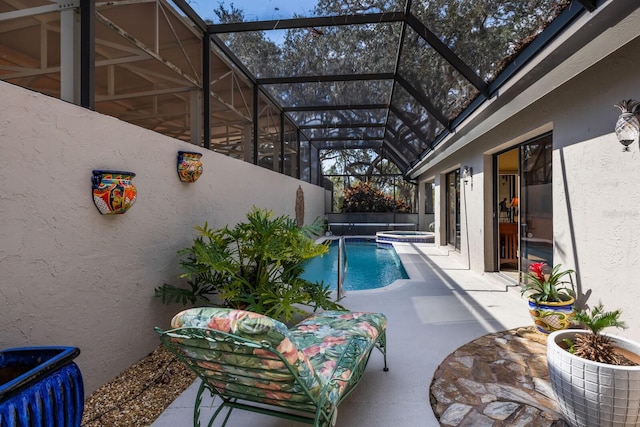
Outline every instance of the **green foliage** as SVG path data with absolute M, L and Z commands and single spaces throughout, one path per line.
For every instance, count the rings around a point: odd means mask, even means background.
M 574 341 L 568 338 L 565 338 L 562 340 L 566 348 L 566 352 L 567 351 L 572 354 L 575 354 L 575 346 Z
M 242 59 L 243 63 L 247 64 L 257 77 L 271 76 L 275 73 L 277 68 L 282 62 L 274 59 L 280 57 L 282 53 L 279 47 L 267 38 L 263 32 L 240 32 L 236 33 L 220 34 L 219 36 L 231 49 L 235 53 Z M 246 21 L 242 10 L 237 8 L 231 3 L 228 9 L 220 2 L 218 6 L 214 11 L 220 23 L 232 23 Z
M 602 330 L 608 327 L 626 328 L 626 324 L 618 319 L 621 314 L 621 310 L 609 311 L 605 311 L 601 302 L 590 310 L 581 310 L 574 314 L 574 322 L 580 323 L 592 333 L 580 333 L 575 335 L 572 345 L 568 350 L 578 357 L 601 363 L 616 365 L 633 365 L 636 363 L 630 361 L 625 357 L 617 352 L 610 337 L 601 334 Z
M 529 266 L 526 282 L 521 285 L 521 294 L 524 295 L 538 303 L 543 302 L 563 302 L 568 301 L 575 297 L 575 292 L 572 287 L 562 286 L 573 282 L 561 280 L 564 276 L 568 276 L 575 271 L 570 269 L 561 271 L 561 264 L 556 264 L 547 276 L 544 272 L 545 263 L 535 263 Z
M 598 305 L 589 310 L 585 309 L 576 312 L 573 320 L 576 323 L 580 323 L 594 334 L 600 334 L 603 329 L 610 327 L 614 327 L 624 329 L 628 328 L 625 323 L 619 319 L 621 315 L 621 310 L 605 311 L 602 303 L 599 303 Z
M 300 277 L 303 272 L 302 264 L 305 260 L 328 252 L 327 245 L 317 244 L 309 237 L 322 231 L 322 219 L 318 219 L 310 226 L 298 228 L 294 219 L 283 215 L 273 218 L 273 212 L 255 208 L 247 214 L 247 222 L 239 223 L 234 228 L 225 227 L 213 231 L 206 222 L 203 227 L 195 227 L 199 234 L 192 246 L 179 250 L 179 255 L 185 257 L 180 263 L 183 273 L 180 277 L 188 279 L 189 289 L 166 284 L 156 289 L 156 295 L 165 303 L 217 303 L 224 306 L 244 309 L 288 321 L 297 314 L 307 314 L 301 306 L 310 307 L 314 312 L 318 309 L 344 309 L 339 305 L 331 301 L 329 288 L 322 283 L 313 283 Z
M 349 189 L 344 189 L 344 199 L 342 208 L 342 212 L 410 212 L 411 208 L 400 200 L 394 200 L 394 198 L 386 195 L 372 184 L 368 182 L 361 182 Z

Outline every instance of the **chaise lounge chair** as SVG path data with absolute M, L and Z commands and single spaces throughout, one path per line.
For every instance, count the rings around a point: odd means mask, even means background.
M 379 313 L 329 311 L 315 314 L 289 329 L 281 322 L 256 313 L 241 310 L 208 307 L 185 310 L 179 313 L 172 319 L 171 330 L 163 331 L 157 328 L 163 344 L 202 379 L 194 407 L 194 426 L 200 426 L 200 404 L 205 390 L 221 398 L 221 404 L 209 421 L 209 427 L 226 406 L 228 411 L 221 426 L 226 424 L 233 409 L 237 408 L 312 424 L 317 427 L 335 425 L 338 406 L 360 381 L 373 348 L 377 347 L 384 356 L 384 371 L 388 370 L 386 362 L 386 317 Z

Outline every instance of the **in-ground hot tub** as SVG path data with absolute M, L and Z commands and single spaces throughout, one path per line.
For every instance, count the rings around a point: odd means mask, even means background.
M 434 243 L 434 232 L 408 231 L 383 231 L 376 233 L 376 242 L 379 243 L 407 242 L 414 243 Z

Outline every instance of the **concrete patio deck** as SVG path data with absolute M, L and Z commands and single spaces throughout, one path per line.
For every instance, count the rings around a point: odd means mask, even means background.
M 456 349 L 486 334 L 501 331 L 531 324 L 524 301 L 520 297 L 518 290 L 511 288 L 494 274 L 480 275 L 467 269 L 465 259 L 429 244 L 398 243 L 394 245 L 410 277 L 378 290 L 349 292 L 342 303 L 351 310 L 384 312 L 388 318 L 387 338 L 389 371 L 383 372 L 382 355 L 376 350 L 372 353 L 365 376 L 356 389 L 340 406 L 336 426 L 343 427 L 435 427 L 440 425 L 432 410 L 429 399 L 430 386 L 437 367 Z M 171 427 L 192 425 L 193 407 L 198 386 L 197 381 L 177 399 L 154 423 L 151 427 Z M 227 425 L 231 427 L 251 426 L 272 427 L 292 427 L 304 424 L 238 410 L 233 412 Z M 207 420 L 218 403 L 207 396 L 201 415 L 201 422 Z

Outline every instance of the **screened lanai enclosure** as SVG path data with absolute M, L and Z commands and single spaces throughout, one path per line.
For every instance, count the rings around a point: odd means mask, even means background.
M 496 96 L 511 77 L 578 16 L 597 9 L 598 0 L 369 0 L 319 0 L 314 10 L 272 20 L 255 20 L 241 10 L 215 3 L 209 16 L 200 16 L 186 0 L 119 0 L 101 1 L 0 0 L 0 79 L 77 104 L 157 132 L 315 184 L 331 186 L 339 190 L 360 181 L 371 181 L 417 208 L 415 184 L 408 179 L 412 168 L 486 101 Z

